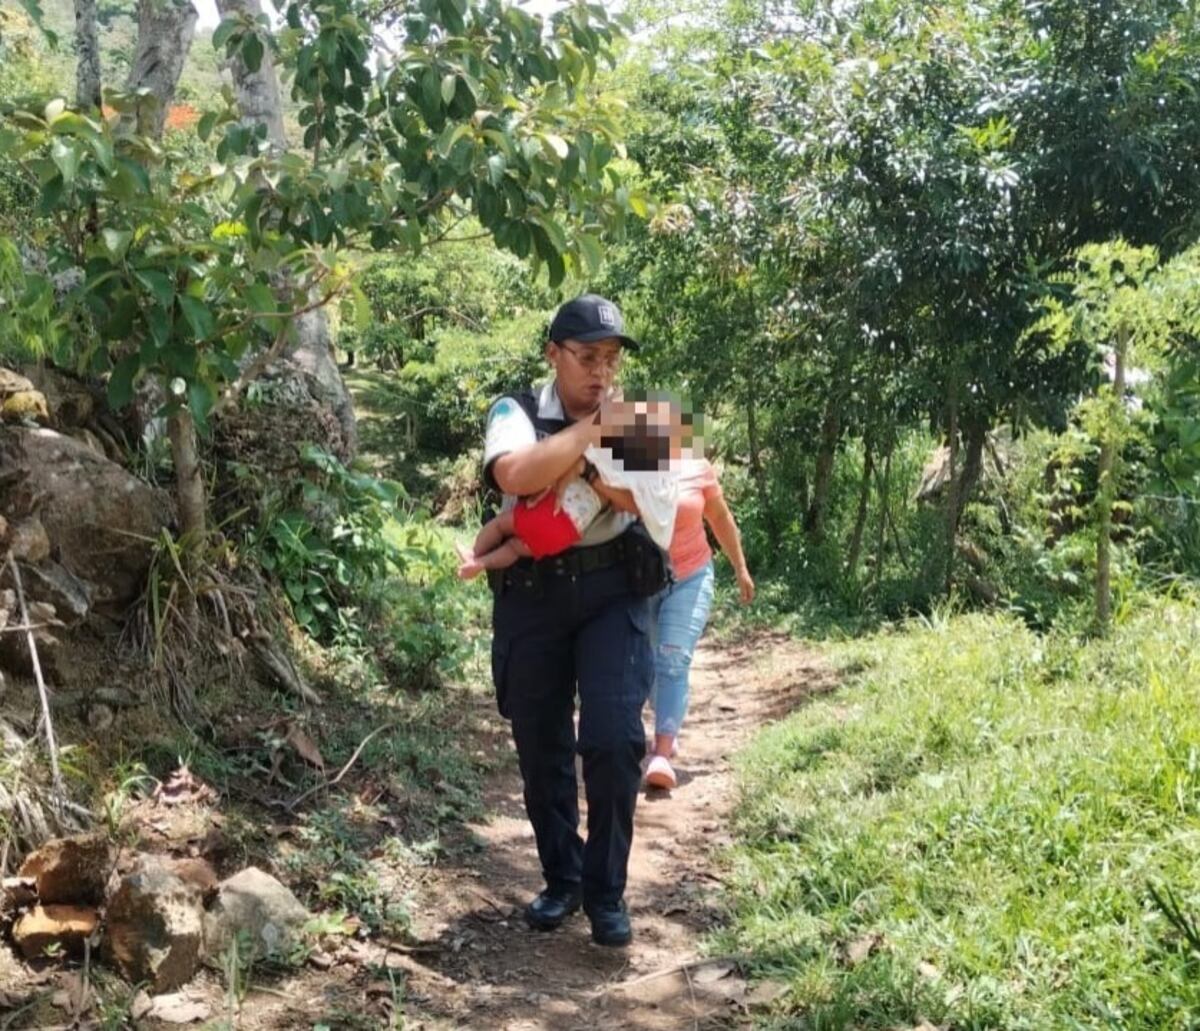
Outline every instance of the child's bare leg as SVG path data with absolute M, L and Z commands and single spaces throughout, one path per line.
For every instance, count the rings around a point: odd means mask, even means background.
M 520 559 L 530 557 L 531 553 L 526 545 L 518 537 L 510 537 L 497 547 L 483 554 L 469 555 L 464 548 L 459 551 L 461 562 L 457 575 L 463 579 L 472 579 L 484 571 L 506 569 Z
M 472 555 L 479 556 L 494 550 L 502 544 L 505 539 L 513 536 L 515 530 L 513 512 L 509 510 L 496 516 L 483 525 L 473 544 Z

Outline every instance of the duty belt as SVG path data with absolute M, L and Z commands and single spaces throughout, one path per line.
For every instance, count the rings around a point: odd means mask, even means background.
M 494 589 L 520 589 L 531 590 L 539 588 L 543 578 L 551 576 L 578 576 L 614 566 L 624 561 L 626 554 L 625 542 L 621 537 L 612 541 L 589 547 L 574 548 L 560 554 L 535 561 L 524 560 L 489 578 Z

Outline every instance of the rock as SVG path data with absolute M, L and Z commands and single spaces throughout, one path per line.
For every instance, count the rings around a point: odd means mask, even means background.
M 37 390 L 28 390 L 15 393 L 5 398 L 0 408 L 0 420 L 10 423 L 31 422 L 46 425 L 50 422 L 50 414 L 45 396 Z
M 96 398 L 93 387 L 84 382 L 49 365 L 44 365 L 25 368 L 33 387 L 45 396 L 50 411 L 56 425 L 64 428 L 81 427 L 91 419 L 96 409 Z
M 88 726 L 95 733 L 100 733 L 111 727 L 115 720 L 115 715 L 112 708 L 102 703 L 96 703 L 88 706 L 85 713 Z
M 13 394 L 34 390 L 36 386 L 29 379 L 9 369 L 0 367 L 0 399 Z
M 80 955 L 83 951 L 84 941 L 94 933 L 99 924 L 99 916 L 96 910 L 88 907 L 71 905 L 38 905 L 18 918 L 13 927 L 13 940 L 25 958 L 32 959 L 45 955 L 48 948 L 60 947 L 71 955 Z
M 4 899 L 0 906 L 0 910 L 22 908 L 37 901 L 36 879 L 29 877 L 5 877 L 0 884 L 0 895 Z
M 52 555 L 65 570 L 91 586 L 93 603 L 120 610 L 140 596 L 158 538 L 171 519 L 170 505 L 165 493 L 148 485 L 117 464 L 98 455 L 80 441 L 48 429 L 4 427 L 0 430 L 0 467 L 17 472 L 0 487 L 0 507 L 11 519 L 15 511 L 25 514 L 37 507 L 50 541 Z
M 39 563 L 48 558 L 50 554 L 50 540 L 40 519 L 35 513 L 11 526 L 9 546 L 15 558 L 25 563 Z
M 112 845 L 100 834 L 89 834 L 49 841 L 27 857 L 18 872 L 18 877 L 35 879 L 39 900 L 44 904 L 53 903 L 97 905 L 103 902 L 107 877 L 113 863 Z
M 107 913 L 106 954 L 130 982 L 146 984 L 152 993 L 169 992 L 187 983 L 193 976 L 200 962 L 202 935 L 200 893 L 194 885 L 184 881 L 165 864 L 148 857 L 136 871 L 123 878 L 110 901 Z
M 274 877 L 255 867 L 249 867 L 222 882 L 218 888 L 216 898 L 204 918 L 204 948 L 206 957 L 215 959 L 227 948 L 231 940 L 243 931 L 249 935 L 258 956 L 280 953 L 298 936 L 300 929 L 309 918 L 309 913 L 290 891 Z
M 88 585 L 54 561 L 47 561 L 35 566 L 22 565 L 21 572 L 24 588 L 29 599 L 47 603 L 53 607 L 56 617 L 67 625 L 73 625 L 86 618 L 91 605 Z
M 187 884 L 194 888 L 202 899 L 206 900 L 216 893 L 218 886 L 218 878 L 212 866 L 204 859 L 186 857 L 160 860 L 168 869 Z
M 9 525 L 7 519 L 2 515 L 0 515 L 0 544 L 6 543 L 9 533 Z

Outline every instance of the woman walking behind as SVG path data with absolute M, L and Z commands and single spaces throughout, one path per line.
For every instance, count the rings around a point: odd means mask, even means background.
M 734 568 L 743 605 L 751 603 L 756 588 L 747 567 L 736 522 L 724 498 L 714 467 L 702 457 L 685 460 L 681 476 L 676 520 L 670 551 L 676 581 L 654 598 L 657 615 L 658 643 L 655 655 L 655 680 L 651 695 L 655 716 L 655 736 L 653 752 L 645 771 L 646 786 L 667 790 L 676 787 L 676 776 L 670 762 L 688 706 L 690 669 L 694 651 L 707 623 L 713 595 L 713 555 L 703 526 L 706 521 Z

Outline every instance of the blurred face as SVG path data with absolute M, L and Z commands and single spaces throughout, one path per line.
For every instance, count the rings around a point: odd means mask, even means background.
M 579 418 L 595 411 L 611 391 L 621 363 L 622 349 L 619 339 L 610 338 L 590 343 L 582 343 L 569 339 L 559 343 L 551 342 L 547 345 L 546 356 L 555 371 L 558 392 L 567 414 L 574 418 Z

